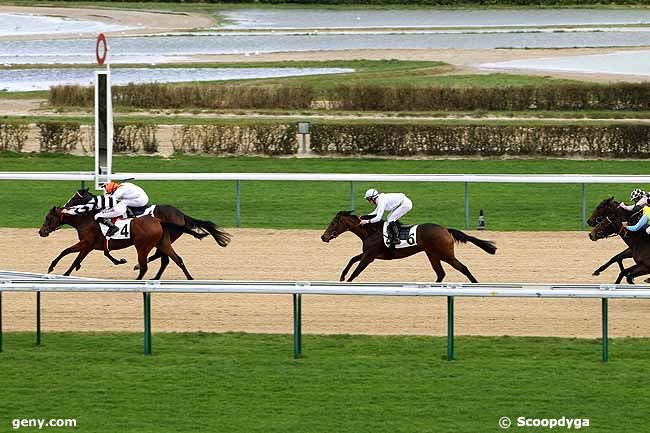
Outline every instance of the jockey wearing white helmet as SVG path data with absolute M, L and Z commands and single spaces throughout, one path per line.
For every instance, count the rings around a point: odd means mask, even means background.
M 399 233 L 398 220 L 412 209 L 412 202 L 404 193 L 381 193 L 375 189 L 368 189 L 365 194 L 365 199 L 371 204 L 376 206 L 375 210 L 369 215 L 362 216 L 361 224 L 375 223 L 381 221 L 383 215 L 386 211 L 390 212 L 387 218 L 388 224 L 389 243 L 392 249 L 399 241 Z

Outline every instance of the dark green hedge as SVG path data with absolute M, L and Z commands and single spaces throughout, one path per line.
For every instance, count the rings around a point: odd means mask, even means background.
M 175 151 L 183 153 L 232 154 L 259 154 L 272 156 L 281 155 L 294 155 L 298 149 L 296 134 L 297 130 L 294 124 L 285 125 L 279 124 L 261 124 L 259 125 L 190 125 L 182 126 L 172 139 L 172 144 Z
M 619 83 L 606 85 L 592 84 L 532 86 L 515 86 L 491 88 L 472 87 L 466 88 L 442 87 L 432 87 L 426 88 L 411 86 L 392 87 L 370 86 L 340 86 L 335 89 L 331 98 L 341 102 L 340 108 L 347 110 L 398 111 L 472 111 L 477 110 L 500 111 L 515 111 L 538 110 L 546 111 L 579 110 L 650 110 L 650 83 Z
M 632 83 L 528 86 L 515 86 L 495 88 L 474 87 L 464 88 L 447 87 L 381 86 L 340 86 L 317 94 L 313 89 L 305 87 L 259 87 L 228 85 L 181 85 L 153 84 L 118 86 L 113 87 L 114 105 L 143 109 L 167 108 L 172 109 L 192 108 L 213 109 L 309 109 L 315 106 L 326 105 L 345 110 L 362 111 L 509 111 L 541 110 L 546 111 L 569 110 L 650 110 L 650 83 Z M 58 86 L 52 89 L 49 102 L 54 105 L 93 107 L 93 89 L 76 86 Z
M 520 156 L 588 156 L 626 158 L 650 158 L 650 125 L 568 126 L 448 125 L 415 125 L 381 124 L 344 125 L 328 124 L 312 124 L 311 149 L 318 154 L 405 156 L 443 156 L 466 155 L 495 156 L 505 155 Z

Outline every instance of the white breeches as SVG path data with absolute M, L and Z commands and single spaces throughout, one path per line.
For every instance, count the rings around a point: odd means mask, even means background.
M 388 215 L 387 220 L 390 223 L 398 220 L 412 209 L 412 202 L 409 198 L 405 198 L 400 205 L 396 208 Z

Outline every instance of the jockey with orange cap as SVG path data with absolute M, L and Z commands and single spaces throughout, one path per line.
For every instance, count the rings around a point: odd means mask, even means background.
M 111 181 L 104 185 L 105 196 L 98 196 L 92 201 L 86 204 L 75 206 L 65 211 L 67 213 L 84 213 L 93 210 L 101 210 L 94 216 L 99 223 L 109 227 L 105 237 L 109 237 L 117 232 L 118 228 L 112 223 L 111 218 L 121 217 L 126 215 L 128 208 L 143 208 L 147 206 L 149 201 L 148 196 L 143 189 L 134 184 L 127 182 L 121 184 Z

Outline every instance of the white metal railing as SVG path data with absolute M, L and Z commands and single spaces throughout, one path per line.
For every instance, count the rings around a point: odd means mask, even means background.
M 273 294 L 345 295 L 392 296 L 426 296 L 493 297 L 582 298 L 650 299 L 650 286 L 600 284 L 543 284 L 527 283 L 505 284 L 419 283 L 361 283 L 249 281 L 251 282 L 200 280 L 185 281 L 171 280 L 153 281 L 74 279 L 62 278 L 44 281 L 24 279 L 19 277 L 0 281 L 0 291 L 15 292 L 136 292 L 163 293 L 216 293 Z
M 151 354 L 151 293 L 225 293 L 293 295 L 294 357 L 299 358 L 302 352 L 301 309 L 301 295 L 353 295 L 376 296 L 434 296 L 447 298 L 447 359 L 454 359 L 454 297 L 466 297 L 564 298 L 600 298 L 602 306 L 602 360 L 608 361 L 608 299 L 650 299 L 650 286 L 579 284 L 539 284 L 517 283 L 508 284 L 412 283 L 360 283 L 248 281 L 181 281 L 171 280 L 163 281 L 83 280 L 68 278 L 45 280 L 33 280 L 34 275 L 14 275 L 10 272 L 0 274 L 0 304 L 0 351 L 2 351 L 2 292 L 36 292 L 36 314 L 37 344 L 41 343 L 41 328 L 40 313 L 42 292 L 142 292 L 144 299 L 144 354 Z
M 113 173 L 110 178 L 116 180 L 131 179 L 143 181 L 152 180 L 183 181 L 299 181 L 348 181 L 415 182 L 451 182 L 474 183 L 512 183 L 597 184 L 601 183 L 624 184 L 639 184 L 650 183 L 650 175 L 596 175 L 574 174 L 535 174 L 531 175 L 523 174 L 374 174 L 352 173 Z M 0 180 L 41 180 L 64 181 L 90 181 L 95 179 L 94 173 L 90 172 L 0 172 Z

